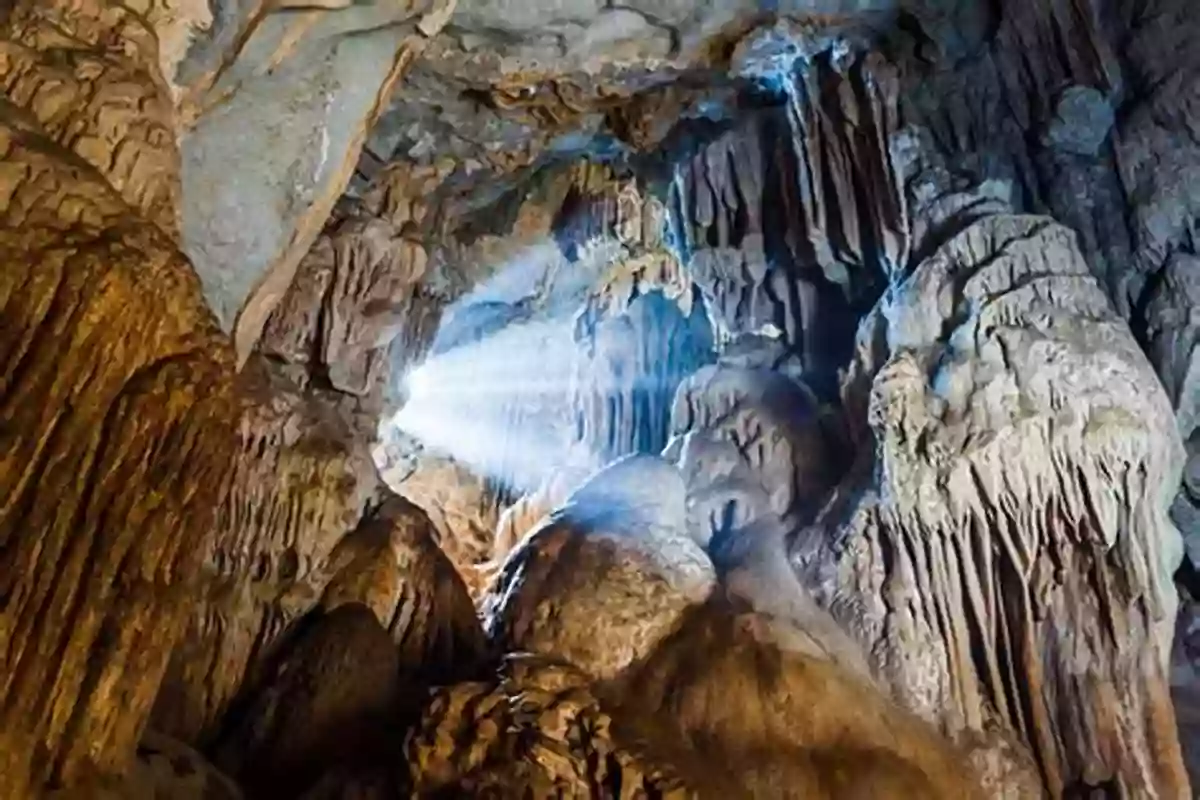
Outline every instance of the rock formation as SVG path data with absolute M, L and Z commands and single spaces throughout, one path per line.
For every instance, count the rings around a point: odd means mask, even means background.
M 830 506 L 832 543 L 816 525 L 795 540 L 793 554 L 808 582 L 865 642 L 891 680 L 912 706 L 950 729 L 984 730 L 997 720 L 1030 743 L 1052 793 L 1068 793 L 1109 781 L 1125 794 L 1181 794 L 1186 784 L 1175 748 L 1165 670 L 1177 600 L 1171 579 L 1180 558 L 1180 536 L 1165 514 L 1183 464 L 1183 452 L 1168 402 L 1125 324 L 1117 317 L 1075 248 L 1073 234 L 1048 219 L 992 215 L 951 238 L 899 285 L 865 327 L 846 402 L 864 404 L 875 463 L 868 493 Z
M 1189 797 L 1200 770 L 1200 448 L 1197 349 L 1200 23 L 1187 0 L 975 3 L 942 0 L 679 1 L 10 0 L 0 9 L 0 797 L 394 798 L 399 797 Z
M 0 245 L 4 252 L 0 299 L 4 376 L 0 395 L 4 465 L 0 467 L 3 595 L 0 617 L 3 671 L 0 718 L 0 796 L 22 798 L 46 786 L 80 783 L 131 768 L 137 744 L 174 645 L 189 612 L 189 578 L 196 572 L 235 447 L 231 351 L 204 304 L 196 274 L 177 247 L 180 175 L 171 101 L 158 67 L 155 25 L 165 16 L 137 14 L 123 5 L 24 2 L 7 5 L 0 15 L 5 110 L 0 125 L 4 191 L 0 192 Z
M 680 474 L 664 461 L 648 456 L 631 456 L 613 463 L 590 478 L 508 555 L 483 605 L 486 631 L 504 652 L 533 652 L 566 660 L 592 678 L 611 679 L 650 654 L 677 627 L 686 609 L 705 600 L 714 587 L 712 565 L 689 534 L 685 511 L 686 493 Z

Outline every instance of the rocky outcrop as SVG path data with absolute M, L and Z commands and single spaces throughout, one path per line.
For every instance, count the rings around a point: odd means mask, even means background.
M 253 796 L 297 797 L 332 769 L 372 765 L 396 747 L 402 694 L 399 652 L 371 610 L 359 604 L 349 604 L 310 619 L 291 647 L 267 672 L 261 685 L 216 745 L 217 763 L 239 780 Z
M 785 374 L 751 364 L 741 365 L 731 356 L 690 376 L 680 387 L 675 399 L 671 422 L 673 438 L 667 452 L 676 459 L 688 483 L 694 525 L 706 541 L 740 537 L 739 529 L 750 528 L 766 518 L 783 527 L 799 526 L 812 519 L 838 478 L 839 458 L 822 426 L 818 402 L 809 388 Z
M 554 510 L 565 504 L 572 491 L 586 481 L 595 471 L 591 465 L 591 457 L 580 457 L 575 463 L 570 461 L 534 491 L 526 494 L 519 498 L 503 512 L 497 524 L 494 546 L 493 566 L 499 568 L 507 556 L 528 534 L 533 532 Z
M 184 247 L 200 275 L 208 299 L 226 331 L 233 332 L 240 361 L 250 357 L 269 315 L 292 284 L 298 265 L 315 241 L 355 171 L 369 130 L 413 60 L 447 21 L 455 3 L 427 2 L 364 7 L 344 5 L 282 13 L 277 3 L 217 3 L 213 24 L 195 41 L 175 74 L 183 119 L 189 123 L 182 145 L 184 197 L 181 213 Z
M 815 397 L 800 380 L 769 368 L 771 357 L 787 350 L 765 342 L 728 350 L 717 364 L 700 370 L 679 387 L 672 415 L 673 439 L 663 455 L 679 466 L 688 490 L 689 531 L 703 543 L 728 595 L 749 605 L 767 627 L 791 648 L 830 661 L 864 677 L 872 675 L 862 652 L 798 580 L 787 555 L 791 536 L 815 517 L 840 475 L 844 459 L 835 452 L 839 444 L 823 423 Z
M 976 777 L 957 751 L 920 720 L 895 706 L 861 675 L 845 671 L 822 658 L 791 649 L 763 617 L 717 599 L 691 612 L 682 627 L 616 691 L 621 699 L 617 718 L 628 726 L 618 731 L 646 740 L 651 757 L 662 758 L 677 748 L 712 770 L 701 796 L 727 796 L 719 786 L 731 785 L 750 796 L 790 798 L 909 797 L 949 798 L 982 797 Z
M 343 605 L 361 603 L 370 608 L 398 646 L 401 675 L 409 685 L 439 684 L 472 678 L 489 660 L 489 650 L 468 590 L 448 556 L 438 546 L 430 519 L 422 510 L 400 497 L 390 498 L 332 551 L 329 570 L 334 576 L 326 586 L 320 605 L 329 612 Z
M 891 705 L 864 671 L 847 670 L 835 662 L 854 644 L 832 624 L 825 628 L 804 627 L 818 617 L 779 619 L 727 598 L 711 578 L 711 565 L 686 533 L 682 477 L 662 461 L 645 456 L 624 458 L 589 479 L 508 557 L 486 606 L 489 632 L 505 650 L 537 652 L 536 659 L 563 658 L 578 672 L 569 695 L 590 704 L 587 680 L 601 699 L 600 708 L 614 709 L 611 725 L 613 740 L 647 755 L 650 765 L 670 765 L 688 796 L 719 797 L 741 792 L 782 797 L 979 797 L 974 775 L 962 767 L 961 756 L 920 719 Z M 532 781 L 556 781 L 565 786 L 587 774 L 585 765 L 608 762 L 587 752 L 596 740 L 571 733 L 575 711 L 541 709 L 541 692 L 521 684 L 506 689 L 483 683 L 458 686 L 435 695 L 408 749 L 417 785 L 478 791 L 491 780 L 524 787 Z M 510 715 L 528 709 L 516 718 L 536 721 L 537 728 L 522 736 Z M 504 699 L 519 691 L 520 704 Z M 596 728 L 607 737 L 608 721 Z
M 345 422 L 327 406 L 300 391 L 270 363 L 255 358 L 239 378 L 243 406 L 235 441 L 239 444 L 227 491 L 214 522 L 215 532 L 202 578 L 205 601 L 193 608 L 188 629 L 173 656 L 171 669 L 158 701 L 154 719 L 159 729 L 187 741 L 210 743 L 240 686 L 271 657 L 292 626 L 319 602 L 323 585 L 330 579 L 329 561 L 334 548 L 357 524 L 376 495 L 379 482 L 364 443 L 355 443 Z
M 998 215 L 981 220 L 951 239 L 917 269 L 864 324 L 847 394 L 847 409 L 865 409 L 859 437 L 872 471 L 849 483 L 811 531 L 796 538 L 792 556 L 808 586 L 864 644 L 878 670 L 905 704 L 952 732 L 1008 729 L 1028 743 L 1054 796 L 1101 787 L 1142 796 L 1180 797 L 1187 792 L 1164 674 L 1176 603 L 1171 577 L 1181 554 L 1179 537 L 1165 514 L 1184 459 L 1168 401 L 1132 337 L 1092 277 L 1069 231 L 1047 219 Z
M 592 694 L 586 677 L 569 667 L 532 656 L 509 657 L 497 681 L 460 684 L 436 693 L 405 747 L 415 797 L 472 796 L 598 797 L 603 796 L 694 797 L 669 766 L 644 759 L 634 748 L 616 739 L 611 732 L 612 720 Z
M 898 125 L 899 78 L 897 68 L 853 30 L 818 29 L 781 22 L 745 37 L 734 54 L 732 68 L 740 74 L 781 82 L 794 157 L 791 193 L 800 222 L 790 229 L 794 237 L 789 243 L 798 262 L 818 266 L 827 278 L 854 296 L 867 295 L 880 276 L 898 270 L 907 260 L 909 246 L 906 200 L 889 146 Z
M 473 596 L 479 597 L 487 581 L 488 567 L 494 556 L 494 542 L 501 504 L 496 489 L 486 478 L 474 473 L 466 466 L 446 458 L 423 453 L 416 457 L 416 468 L 402 479 L 389 481 L 392 488 L 424 510 L 433 524 L 433 533 L 441 549 L 452 563 Z
M 621 315 L 598 319 L 580 318 L 576 336 L 581 352 L 576 363 L 571 398 L 575 416 L 575 440 L 600 463 L 629 454 L 658 452 L 667 444 L 670 406 L 679 382 L 709 360 L 712 350 L 709 322 L 699 308 L 686 315 L 659 291 L 637 297 Z
M 1196 312 L 1200 305 L 1200 257 L 1178 251 L 1168 260 L 1159 274 L 1157 284 L 1149 295 L 1145 314 L 1147 322 L 1146 335 L 1148 354 L 1175 409 L 1181 434 L 1185 439 L 1189 438 L 1200 424 L 1200 360 L 1197 355 L 1200 344 L 1200 320 Z
M 421 314 L 416 289 L 426 270 L 427 256 L 419 236 L 410 228 L 406 236 L 379 218 L 349 218 L 318 239 L 299 266 L 295 280 L 268 321 L 258 351 L 284 360 L 317 387 L 359 398 L 379 393 L 383 370 L 387 367 L 388 347 Z M 382 408 L 378 398 L 370 416 L 377 422 Z
M 321 607 L 330 613 L 343 605 L 364 604 L 395 642 L 396 658 L 410 684 L 470 676 L 486 654 L 482 633 L 467 591 L 438 545 L 431 521 L 420 509 L 382 490 L 364 442 L 355 440 L 342 418 L 318 397 L 299 392 L 273 365 L 255 358 L 239 379 L 246 399 L 240 426 L 240 452 L 230 479 L 232 488 L 218 512 L 217 531 L 202 582 L 205 602 L 196 606 L 185 636 L 176 649 L 155 710 L 156 726 L 178 737 L 209 745 L 224 735 L 232 710 L 248 701 L 244 693 L 268 679 L 263 671 L 288 653 L 307 615 Z
M 803 4 L 638 2 L 126 2 L 14 0 L 0 17 L 0 364 L 0 795 L 239 792 L 204 761 L 210 755 L 254 793 L 325 798 L 501 793 L 731 797 L 1187 796 L 1196 678 L 1190 599 L 1198 589 L 1172 520 L 1200 553 L 1194 370 L 1197 19 L 1185 0 L 997 3 L 856 0 Z M 1177 621 L 1172 573 L 1189 600 Z
M 214 767 L 198 752 L 184 744 L 153 731 L 146 731 L 139 743 L 132 768 L 123 776 L 102 776 L 92 783 L 46 793 L 47 800 L 127 800 L 131 798 L 169 798 L 173 800 L 242 800 L 244 795 L 237 785 Z
M 672 186 L 672 224 L 678 228 L 679 247 L 686 271 L 700 291 L 720 339 L 729 339 L 746 334 L 762 334 L 780 339 L 814 378 L 821 376 L 826 395 L 834 392 L 837 365 L 844 361 L 846 332 L 852 331 L 855 319 L 842 288 L 822 273 L 808 249 L 795 185 L 798 168 L 792 142 L 793 128 L 782 108 L 752 111 L 728 131 L 706 143 L 679 165 Z
M 486 631 L 503 652 L 530 652 L 561 659 L 596 679 L 611 679 L 645 656 L 677 627 L 685 610 L 705 599 L 715 583 L 711 563 L 689 535 L 686 524 L 685 489 L 679 474 L 665 462 L 649 456 L 631 456 L 613 463 L 587 480 L 507 557 L 483 605 Z

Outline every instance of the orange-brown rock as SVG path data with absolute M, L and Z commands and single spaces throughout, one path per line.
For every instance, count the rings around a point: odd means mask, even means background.
M 480 597 L 486 585 L 489 565 L 494 556 L 494 543 L 499 508 L 496 493 L 485 478 L 449 458 L 422 453 L 415 469 L 400 480 L 393 480 L 390 469 L 383 473 L 392 488 L 423 509 L 430 520 L 437 543 L 454 566 L 472 597 Z
M 423 511 L 403 498 L 392 497 L 339 544 L 330 558 L 334 576 L 325 589 L 321 605 L 327 612 L 352 602 L 369 606 L 399 647 L 401 668 L 407 680 L 443 684 L 474 677 L 487 660 L 488 648 L 475 607 L 463 581 L 435 541 L 431 521 Z
M 704 606 L 692 610 L 680 630 L 662 643 L 644 665 L 604 692 L 612 698 L 617 733 L 644 741 L 653 758 L 680 760 L 683 752 L 689 760 L 710 765 L 749 797 L 796 798 L 946 798 L 983 798 L 978 782 L 961 756 L 936 730 L 890 701 L 870 681 L 827 660 L 789 648 L 758 614 L 748 613 L 718 597 Z
M 433 694 L 419 726 L 410 735 L 405 747 L 414 797 L 560 797 L 585 798 L 638 797 L 680 799 L 696 796 L 665 763 L 647 761 L 635 748 L 613 739 L 610 718 L 593 695 L 584 676 L 570 667 L 527 655 L 507 658 L 497 681 L 458 684 Z
M 498 569 L 506 558 L 528 534 L 533 533 L 544 519 L 567 500 L 571 491 L 589 477 L 592 471 L 587 466 L 571 464 L 558 470 L 535 490 L 519 498 L 501 514 L 497 524 L 493 550 L 494 569 Z
M 349 395 L 363 396 L 375 388 L 385 363 L 386 347 L 404 328 L 414 309 L 414 292 L 427 267 L 427 254 L 418 236 L 407 234 L 380 218 L 352 218 L 339 222 L 321 236 L 299 265 L 296 277 L 268 321 L 258 349 L 304 367 L 318 384 Z
M 565 661 L 595 679 L 613 678 L 647 655 L 665 637 L 676 630 L 687 608 L 704 601 L 716 582 L 711 563 L 698 545 L 687 536 L 685 491 L 681 475 L 665 461 L 649 456 L 633 456 L 613 463 L 585 482 L 508 556 L 483 602 L 485 628 L 493 641 L 506 652 L 533 652 Z
M 352 768 L 361 764 L 366 768 L 399 746 L 396 714 L 405 688 L 400 684 L 399 653 L 390 636 L 367 607 L 355 603 L 310 617 L 291 645 L 264 674 L 262 683 L 253 688 L 246 702 L 216 746 L 216 761 L 227 773 L 237 777 L 252 797 L 279 798 L 297 797 L 335 767 Z
M 214 540 L 201 576 L 203 585 L 193 607 L 187 632 L 173 655 L 171 667 L 155 709 L 155 726 L 186 741 L 210 743 L 229 704 L 245 680 L 272 655 L 278 643 L 297 620 L 318 604 L 329 577 L 329 559 L 336 545 L 356 526 L 378 490 L 378 480 L 365 443 L 355 442 L 346 424 L 331 408 L 299 390 L 272 364 L 255 357 L 237 379 L 243 400 L 235 441 L 238 449 L 230 477 L 230 488 L 217 509 Z
M 22 800 L 50 785 L 70 787 L 129 768 L 178 631 L 232 454 L 231 355 L 202 299 L 200 284 L 175 244 L 179 170 L 169 99 L 162 85 L 153 33 L 144 12 L 161 10 L 162 3 L 139 4 L 142 14 L 119 2 L 96 4 L 67 0 L 17 0 L 0 10 L 0 361 L 0 664 L 0 797 Z
M 243 793 L 237 785 L 214 767 L 199 753 L 187 745 L 153 731 L 146 731 L 138 745 L 133 767 L 125 774 L 100 776 L 95 782 L 47 793 L 46 800 L 139 800 L 143 798 L 159 800 L 243 800 Z

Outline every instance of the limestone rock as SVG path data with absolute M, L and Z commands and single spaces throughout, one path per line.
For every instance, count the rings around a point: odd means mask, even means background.
M 1189 438 L 1200 423 L 1200 362 L 1197 358 L 1197 333 L 1200 327 L 1200 258 L 1182 253 L 1177 253 L 1164 264 L 1157 288 L 1150 296 L 1146 312 L 1148 353 L 1176 411 L 1181 435 Z
M 243 793 L 230 779 L 218 771 L 201 755 L 187 745 L 152 731 L 146 731 L 138 745 L 136 757 L 132 770 L 126 776 L 101 779 L 99 783 L 80 788 L 67 789 L 46 793 L 47 800 L 132 800 L 144 798 L 148 800 L 242 800 Z
M 471 678 L 486 661 L 488 651 L 479 619 L 466 586 L 436 542 L 432 525 L 426 513 L 402 498 L 393 497 L 337 546 L 330 557 L 332 580 L 326 585 L 321 605 L 327 611 L 358 602 L 369 607 L 399 647 L 401 669 L 407 680 L 441 684 Z
M 801 381 L 756 365 L 752 350 L 735 350 L 723 355 L 717 365 L 700 370 L 681 385 L 672 414 L 672 429 L 677 434 L 665 454 L 679 466 L 688 487 L 689 529 L 705 546 L 727 594 L 753 607 L 761 622 L 788 640 L 790 647 L 833 662 L 869 680 L 871 673 L 862 651 L 798 580 L 787 556 L 791 533 L 816 515 L 839 476 L 840 460 L 819 416 L 815 398 Z
M 865 50 L 857 37 L 830 32 L 824 35 L 782 23 L 748 35 L 734 55 L 734 70 L 750 75 L 781 74 L 789 123 L 801 224 L 793 244 L 801 261 L 815 262 L 829 280 L 856 296 L 872 285 L 879 274 L 891 273 L 906 262 L 909 247 L 906 199 L 890 152 L 890 139 L 898 124 L 899 81 L 896 68 L 879 51 Z M 792 48 L 801 49 L 814 40 L 827 48 L 822 52 L 788 52 L 793 61 L 780 71 L 777 56 L 762 62 L 752 54 L 764 36 L 773 44 L 781 35 Z
M 232 453 L 231 354 L 204 305 L 198 281 L 175 245 L 179 168 L 171 121 L 171 102 L 163 86 L 152 27 L 125 3 L 19 2 L 0 11 L 0 83 L 4 84 L 0 145 L 0 380 L 0 596 L 0 797 L 24 800 L 53 785 L 70 788 L 129 769 L 174 642 L 179 634 Z M 165 3 L 139 5 L 158 24 Z
M 681 255 L 686 271 L 700 291 L 719 338 L 728 339 L 741 335 L 770 332 L 800 357 L 811 382 L 819 377 L 826 392 L 834 392 L 836 367 L 844 358 L 845 346 L 837 344 L 839 331 L 852 331 L 854 317 L 849 311 L 842 287 L 817 268 L 808 237 L 820 237 L 820 230 L 807 230 L 794 186 L 800 166 L 791 140 L 797 133 L 785 109 L 777 108 L 747 113 L 726 132 L 703 145 L 681 163 L 672 186 L 673 225 L 679 230 Z
M 436 541 L 455 568 L 474 598 L 480 595 L 486 582 L 487 566 L 493 557 L 495 532 L 500 509 L 495 491 L 486 480 L 463 465 L 449 459 L 429 454 L 420 454 L 415 470 L 399 480 L 389 480 L 392 489 L 422 509 L 431 520 Z
M 1194 592 L 1200 587 L 1194 568 L 1190 569 L 1185 566 L 1186 579 L 1180 585 L 1181 604 L 1176 624 L 1176 636 L 1171 659 L 1171 689 L 1182 751 L 1189 776 L 1200 775 L 1200 622 L 1197 618 L 1197 607 Z
M 397 746 L 396 718 L 401 696 L 399 653 L 392 640 L 370 610 L 360 605 L 348 605 L 314 616 L 251 693 L 245 707 L 216 746 L 217 763 L 239 778 L 248 791 L 257 796 L 296 797 L 317 782 L 325 772 L 337 767 L 368 765 L 388 752 L 390 743 Z
M 576 362 L 570 399 L 575 416 L 576 441 L 601 463 L 633 453 L 659 452 L 667 443 L 671 404 L 680 381 L 711 358 L 712 344 L 708 320 L 698 309 L 686 315 L 660 291 L 639 296 L 619 315 L 598 318 L 580 315 L 575 336 L 582 353 Z
M 373 388 L 386 356 L 386 348 L 404 328 L 409 315 L 415 312 L 415 288 L 424 274 L 428 257 L 421 242 L 411 234 L 406 238 L 381 219 L 350 219 L 320 237 L 299 265 L 295 279 L 267 323 L 259 351 L 280 356 L 291 363 L 304 365 L 311 374 L 321 375 L 332 389 L 361 397 Z
M 1197 343 L 1198 318 L 1196 310 L 1200 301 L 1200 258 L 1177 251 L 1163 266 L 1145 309 L 1147 352 L 1174 408 L 1179 429 L 1187 444 L 1188 460 L 1179 492 L 1171 508 L 1171 517 L 1184 536 L 1185 546 L 1193 564 L 1200 563 L 1200 458 L 1197 453 L 1197 427 L 1200 423 L 1200 379 Z
M 974 774 L 964 765 L 961 754 L 931 727 L 893 704 L 868 681 L 823 659 L 791 649 L 762 618 L 717 599 L 690 612 L 684 625 L 657 648 L 653 656 L 613 691 L 620 700 L 616 714 L 618 732 L 645 741 L 653 758 L 664 758 L 681 749 L 692 750 L 696 761 L 710 765 L 718 785 L 725 779 L 749 796 L 791 798 L 941 798 L 982 797 Z
M 486 631 L 505 652 L 526 651 L 562 659 L 594 678 L 612 678 L 649 653 L 654 646 L 677 627 L 686 608 L 704 600 L 714 584 L 712 566 L 686 529 L 684 484 L 679 473 L 663 461 L 649 456 L 630 456 L 603 469 L 574 491 L 565 503 L 510 553 L 483 603 Z
M 384 704 L 400 720 L 428 684 L 473 677 L 493 646 L 527 649 L 573 662 L 565 728 L 541 712 L 560 707 L 546 665 L 438 692 L 413 752 L 427 768 L 419 791 L 611 792 L 618 776 L 646 795 L 677 784 L 646 765 L 671 765 L 690 792 L 806 796 L 971 796 L 959 779 L 966 761 L 992 796 L 1188 796 L 1176 739 L 1192 737 L 1195 674 L 1186 608 L 1167 681 L 1179 542 L 1165 509 L 1197 456 L 1192 276 L 1200 241 L 1200 19 L 1191 0 L 971 3 L 968 0 L 10 0 L 0 11 L 0 799 L 37 796 L 46 785 L 97 792 L 139 781 L 138 740 L 150 717 L 155 728 L 205 750 L 217 739 L 297 781 L 310 797 L 395 796 L 407 789 L 392 733 L 371 736 L 375 763 L 285 765 L 306 725 L 274 728 L 313 675 L 318 692 L 384 689 L 354 678 L 308 628 L 356 613 L 365 651 L 386 648 L 412 696 Z M 388 430 L 394 412 L 415 409 L 415 376 L 459 358 L 459 377 L 434 393 L 432 416 L 455 447 L 421 449 Z M 1200 531 L 1193 463 L 1170 511 L 1177 527 Z M 384 420 L 380 464 L 427 514 L 382 492 L 367 452 Z M 679 470 L 643 458 L 587 482 L 579 479 L 613 457 L 661 449 Z M 505 558 L 487 599 L 490 643 L 481 632 L 459 571 L 477 596 Z M 720 365 L 684 383 L 676 424 L 668 426 L 668 401 L 684 377 L 721 355 Z
M 1054 117 L 1048 126 L 1044 136 L 1048 145 L 1070 153 L 1086 156 L 1096 156 L 1115 123 L 1115 114 L 1107 98 L 1100 92 L 1090 87 L 1073 86 L 1065 90 L 1058 99 Z
M 815 527 L 795 538 L 792 555 L 805 582 L 859 639 L 903 703 L 951 731 L 1011 730 L 1035 753 L 1046 785 L 1053 794 L 1106 785 L 1144 797 L 1176 797 L 1187 793 L 1165 675 L 1176 602 L 1171 576 L 1181 556 L 1179 535 L 1165 514 L 1183 464 L 1183 450 L 1170 407 L 1142 353 L 1088 270 L 1069 231 L 1043 217 L 995 216 L 980 220 L 946 242 L 863 323 L 860 354 L 847 387 L 847 408 L 868 407 L 869 427 L 859 433 L 865 461 Z
M 590 464 L 591 458 L 580 458 L 575 462 L 568 461 L 567 466 L 559 470 L 534 491 L 519 498 L 501 514 L 496 531 L 493 557 L 496 567 L 501 566 L 505 558 L 556 509 L 566 503 L 572 491 L 586 481 L 595 470 Z
M 342 538 L 355 528 L 378 490 L 378 479 L 364 443 L 354 441 L 347 426 L 329 407 L 300 391 L 271 364 L 256 357 L 238 378 L 243 401 L 236 439 L 238 452 L 228 479 L 230 488 L 218 509 L 212 546 L 201 578 L 200 599 L 192 608 L 188 629 L 172 657 L 171 668 L 155 708 L 155 723 L 160 729 L 186 741 L 210 742 L 240 685 L 271 656 L 276 645 L 298 619 L 318 604 L 324 584 L 329 580 L 329 557 Z
M 1200 147 L 1186 134 L 1197 115 L 1197 77 L 1200 73 L 1200 52 L 1196 45 L 1196 33 L 1200 28 L 1188 3 L 1174 0 L 1157 3 L 1145 20 L 1134 26 L 1122 52 L 1129 64 L 1126 93 L 1132 100 L 1129 109 L 1123 109 L 1118 124 L 1119 138 L 1114 139 L 1121 186 L 1130 206 L 1124 208 L 1133 248 L 1132 263 L 1124 264 L 1124 286 L 1135 299 L 1149 280 L 1175 252 L 1195 253 L 1194 219 L 1200 207 Z
M 741 368 L 725 362 L 699 370 L 681 385 L 675 399 L 671 423 L 673 437 L 678 437 L 671 448 L 688 483 L 693 524 L 702 530 L 705 542 L 729 534 L 739 527 L 769 516 L 785 524 L 800 524 L 814 515 L 837 479 L 837 460 L 821 427 L 816 398 L 805 385 L 779 373 L 759 368 Z
M 445 2 L 400 3 L 276 13 L 273 3 L 221 4 L 225 13 L 182 64 L 175 81 L 182 87 L 181 109 L 191 124 L 182 142 L 184 197 L 182 220 L 183 243 L 201 278 L 207 297 L 225 329 L 234 332 L 240 360 L 249 356 L 269 315 L 291 284 L 301 259 L 312 245 L 352 175 L 370 127 L 411 62 L 445 20 Z
M 513 796 L 603 798 L 616 796 L 678 798 L 697 797 L 666 764 L 645 760 L 635 749 L 613 737 L 610 718 L 591 692 L 584 676 L 568 667 L 531 656 L 513 656 L 506 659 L 498 681 L 460 684 L 433 694 L 420 724 L 405 743 L 414 797 L 471 796 Z

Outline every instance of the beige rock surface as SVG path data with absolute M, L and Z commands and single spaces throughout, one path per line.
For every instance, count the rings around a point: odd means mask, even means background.
M 531 652 L 563 660 L 593 679 L 613 679 L 645 656 L 678 626 L 686 609 L 705 600 L 716 581 L 710 560 L 688 534 L 685 518 L 685 490 L 681 476 L 669 464 L 653 457 L 635 456 L 616 461 L 587 480 L 507 557 L 482 604 L 486 631 L 494 643 L 505 652 Z
M 847 406 L 864 403 L 869 426 L 859 432 L 874 464 L 827 509 L 819 526 L 797 538 L 792 554 L 809 586 L 858 638 L 904 704 L 950 731 L 983 731 L 996 724 L 1018 734 L 1033 750 L 1052 794 L 1106 783 L 1141 796 L 1177 797 L 1186 793 L 1165 674 L 1176 604 L 1171 577 L 1182 553 L 1179 535 L 1166 513 L 1183 464 L 1183 450 L 1168 400 L 1124 322 L 1117 317 L 1079 254 L 1073 234 L 1047 218 L 996 215 L 981 220 L 946 242 L 883 302 L 861 331 L 860 353 L 847 388 Z

